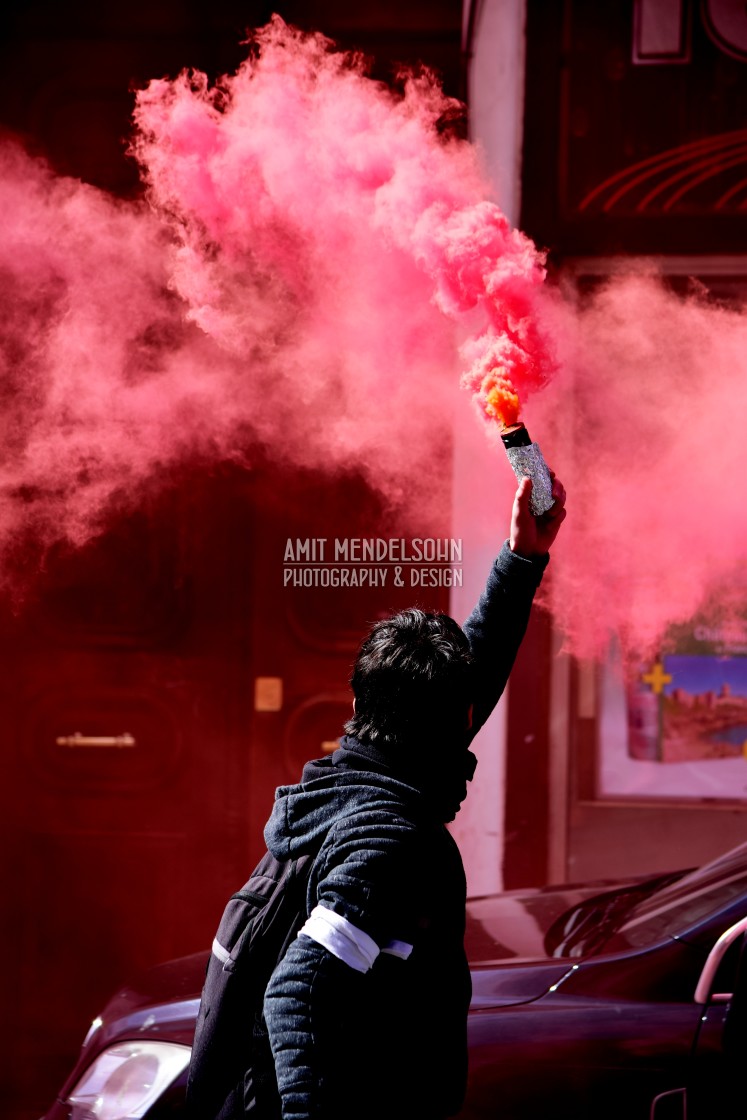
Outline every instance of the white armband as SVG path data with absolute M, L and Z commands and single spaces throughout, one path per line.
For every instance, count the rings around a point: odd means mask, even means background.
M 382 953 L 395 956 L 403 960 L 407 960 L 412 952 L 413 948 L 412 944 L 397 940 L 392 940 L 380 948 Z
M 344 963 L 357 971 L 364 973 L 371 968 L 380 950 L 375 941 L 367 934 L 341 915 L 322 905 L 316 905 L 299 933 L 307 936 L 322 946 Z

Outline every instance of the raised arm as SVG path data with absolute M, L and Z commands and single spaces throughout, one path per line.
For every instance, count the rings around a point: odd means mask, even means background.
M 525 478 L 517 489 L 512 510 L 510 537 L 504 544 L 490 571 L 484 592 L 463 627 L 476 661 L 476 686 L 471 733 L 473 738 L 489 717 L 504 689 L 525 633 L 534 596 L 549 560 L 549 550 L 566 516 L 565 491 L 561 483 L 553 475 L 553 490 L 554 504 L 548 512 L 540 517 L 534 517 L 530 511 L 531 481 Z

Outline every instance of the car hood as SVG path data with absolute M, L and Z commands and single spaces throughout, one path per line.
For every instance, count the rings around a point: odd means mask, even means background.
M 176 1027 L 180 1037 L 174 1040 L 183 1041 L 185 1032 L 191 1032 L 196 1017 L 208 954 L 201 953 L 166 963 L 151 970 L 115 994 L 102 1012 L 103 1030 L 115 1030 L 119 1037 L 148 1034 L 172 1037 Z M 473 1006 L 499 1005 L 524 1002 L 538 998 L 570 970 L 572 962 L 536 960 L 473 968 Z
M 108 1003 L 102 1017 L 118 1017 L 151 1007 L 156 1004 L 164 1006 L 200 998 L 209 956 L 207 950 L 166 962 L 143 972 L 115 994 Z
M 508 1006 L 531 1002 L 542 997 L 550 988 L 558 985 L 576 966 L 565 960 L 543 961 L 472 968 L 473 993 L 470 1007 L 473 1012 L 492 1007 Z
M 104 1008 L 89 1035 L 86 1048 L 93 1047 L 98 1051 L 116 1040 L 152 1037 L 191 1045 L 209 953 L 203 952 L 165 962 L 142 973 L 114 994 Z
M 473 967 L 546 960 L 555 955 L 548 950 L 547 935 L 557 921 L 575 907 L 603 893 L 626 890 L 638 880 L 603 880 L 578 885 L 570 884 L 548 887 L 508 891 L 494 895 L 468 899 L 465 939 L 468 958 Z
M 545 948 L 545 934 L 555 920 L 568 910 L 603 890 L 625 887 L 636 880 L 603 880 L 595 883 L 505 892 L 499 895 L 468 900 L 466 942 L 473 978 L 473 1009 L 532 1002 L 561 981 L 573 969 L 573 962 L 561 957 L 549 958 Z M 101 1014 L 101 1025 L 94 1035 L 97 1050 L 117 1038 L 155 1036 L 191 1044 L 209 953 L 203 952 L 166 962 L 139 975 L 112 997 Z

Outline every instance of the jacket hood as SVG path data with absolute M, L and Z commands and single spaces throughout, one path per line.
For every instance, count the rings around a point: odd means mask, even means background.
M 332 820 L 364 808 L 368 812 L 393 813 L 414 821 L 425 819 L 452 820 L 457 810 L 444 814 L 417 778 L 394 773 L 390 760 L 370 746 L 347 736 L 342 739 L 340 748 L 330 756 L 308 762 L 304 767 L 300 783 L 277 788 L 272 812 L 263 832 L 267 847 L 277 859 L 295 858 L 307 852 L 316 851 L 324 840 Z M 459 774 L 457 805 L 466 793 L 465 781 L 470 779 L 475 766 L 470 765 L 469 779 Z
M 364 806 L 369 810 L 410 815 L 422 812 L 423 798 L 419 791 L 391 776 L 365 768 L 355 769 L 340 764 L 335 755 L 312 761 L 304 766 L 301 782 L 295 785 L 278 787 L 272 811 L 263 834 L 268 848 L 277 859 L 294 858 L 319 848 L 329 829 L 331 820 L 348 814 Z

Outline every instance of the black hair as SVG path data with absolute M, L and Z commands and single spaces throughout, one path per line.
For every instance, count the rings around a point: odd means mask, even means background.
M 473 692 L 473 661 L 466 635 L 456 622 L 446 614 L 411 608 L 376 623 L 361 644 L 350 681 L 356 702 L 354 714 L 344 726 L 347 733 L 366 743 L 385 749 L 398 748 L 415 751 L 431 743 L 465 734 Z

